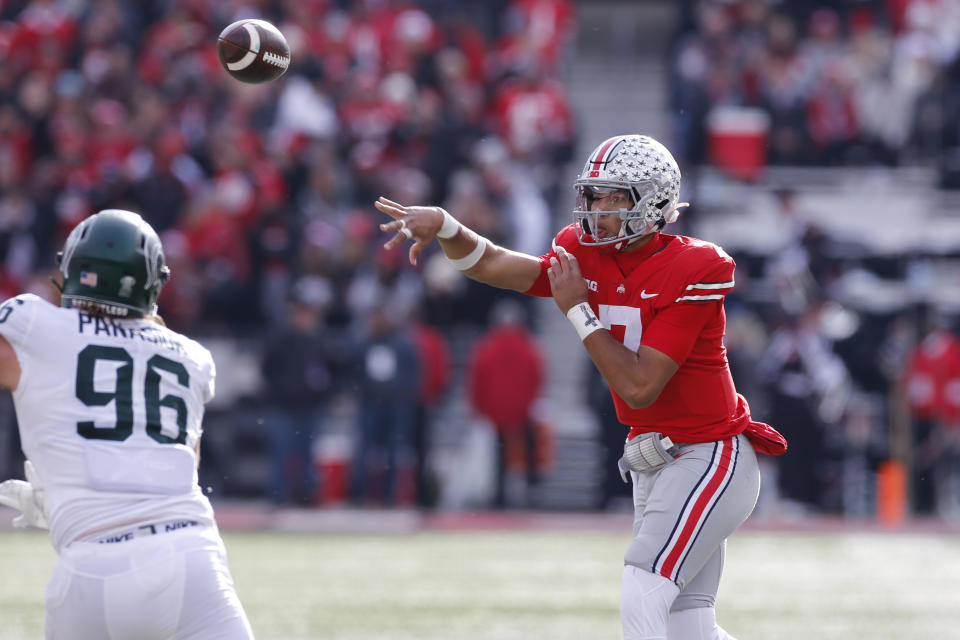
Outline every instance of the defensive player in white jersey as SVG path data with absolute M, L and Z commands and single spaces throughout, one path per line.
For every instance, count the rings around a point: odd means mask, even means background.
M 197 466 L 204 404 L 213 397 L 215 369 L 210 352 L 198 343 L 165 327 L 157 314 L 157 296 L 169 276 L 158 234 L 137 214 L 111 208 L 85 219 L 70 234 L 59 257 L 62 280 L 61 308 L 32 295 L 21 295 L 0 304 L 0 386 L 12 390 L 24 453 L 29 461 L 27 482 L 11 480 L 0 485 L 0 500 L 23 511 L 16 524 L 49 525 L 51 542 L 60 556 L 46 589 L 46 638 L 51 639 L 249 639 L 254 635 L 237 596 L 210 503 L 198 485 Z

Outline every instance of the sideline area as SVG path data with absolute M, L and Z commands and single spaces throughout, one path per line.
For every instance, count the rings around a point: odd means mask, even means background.
M 296 508 L 278 508 L 265 503 L 247 502 L 217 502 L 214 507 L 219 527 L 225 531 L 266 531 L 343 534 L 347 533 L 370 534 L 409 533 L 428 531 L 569 531 L 630 532 L 632 523 L 632 513 L 625 511 L 610 512 L 509 510 L 505 511 L 470 510 L 458 511 L 420 511 L 415 509 L 335 508 L 312 509 Z M 898 533 L 960 534 L 960 523 L 932 518 L 911 518 L 896 526 L 885 525 L 874 520 L 844 518 L 836 516 L 754 516 L 745 523 L 742 530 L 759 532 Z M 13 530 L 12 521 L 16 514 L 14 510 L 0 506 L 0 530 Z
M 486 531 L 505 530 L 630 532 L 632 523 L 632 512 L 550 511 L 487 511 L 483 510 L 422 512 L 414 509 L 371 509 L 337 508 L 311 509 L 279 508 L 257 503 L 216 503 L 215 508 L 218 522 L 223 530 L 263 530 L 344 533 L 407 533 L 419 531 Z M 896 526 L 884 525 L 874 520 L 821 516 L 785 517 L 763 516 L 749 519 L 742 529 L 756 531 L 786 531 L 839 533 L 847 531 L 854 533 L 872 532 L 953 534 L 960 533 L 960 524 L 938 519 L 911 518 Z

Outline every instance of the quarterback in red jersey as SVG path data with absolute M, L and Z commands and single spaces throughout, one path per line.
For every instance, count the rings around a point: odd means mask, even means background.
M 720 247 L 697 239 L 660 233 L 665 225 L 676 220 L 679 208 L 680 172 L 670 152 L 656 140 L 643 135 L 622 135 L 605 140 L 591 153 L 574 185 L 577 196 L 573 223 L 559 232 L 549 253 L 539 257 L 514 252 L 488 242 L 439 207 L 407 207 L 382 198 L 374 206 L 394 219 L 380 226 L 383 231 L 396 233 L 385 245 L 391 249 L 411 239 L 410 262 L 436 237 L 451 264 L 473 280 L 538 296 L 552 296 L 559 309 L 571 320 L 589 355 L 612 389 L 619 420 L 629 429 L 619 469 L 633 481 L 635 514 L 632 540 L 625 554 L 620 607 L 624 638 L 630 640 L 731 639 L 716 622 L 714 606 L 724 559 L 725 541 L 753 511 L 761 482 L 754 450 L 776 455 L 786 452 L 786 441 L 771 426 L 752 420 L 746 400 L 735 391 L 722 340 L 725 331 L 724 296 L 733 288 L 735 263 Z

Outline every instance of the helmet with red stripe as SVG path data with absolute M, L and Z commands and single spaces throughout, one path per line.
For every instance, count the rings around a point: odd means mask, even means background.
M 580 243 L 586 245 L 615 245 L 615 250 L 623 250 L 633 240 L 647 235 L 676 220 L 679 208 L 688 205 L 679 202 L 680 172 L 676 162 L 668 150 L 661 143 L 650 137 L 642 135 L 622 135 L 607 139 L 592 152 L 574 185 L 577 194 L 574 215 Z M 631 199 L 630 208 L 619 208 L 619 215 L 622 222 L 619 235 L 599 239 L 594 233 L 598 226 L 598 216 L 612 211 L 590 211 L 594 200 L 606 197 L 616 190 L 628 190 Z

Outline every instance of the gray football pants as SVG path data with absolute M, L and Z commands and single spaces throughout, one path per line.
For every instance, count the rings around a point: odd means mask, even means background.
M 744 522 L 755 506 L 759 491 L 760 475 L 754 450 L 745 436 L 740 435 L 723 441 L 680 445 L 674 461 L 656 470 L 632 474 L 635 515 L 632 540 L 625 554 L 625 563 L 666 577 L 681 588 L 671 610 L 714 606 L 723 566 L 726 538 Z

